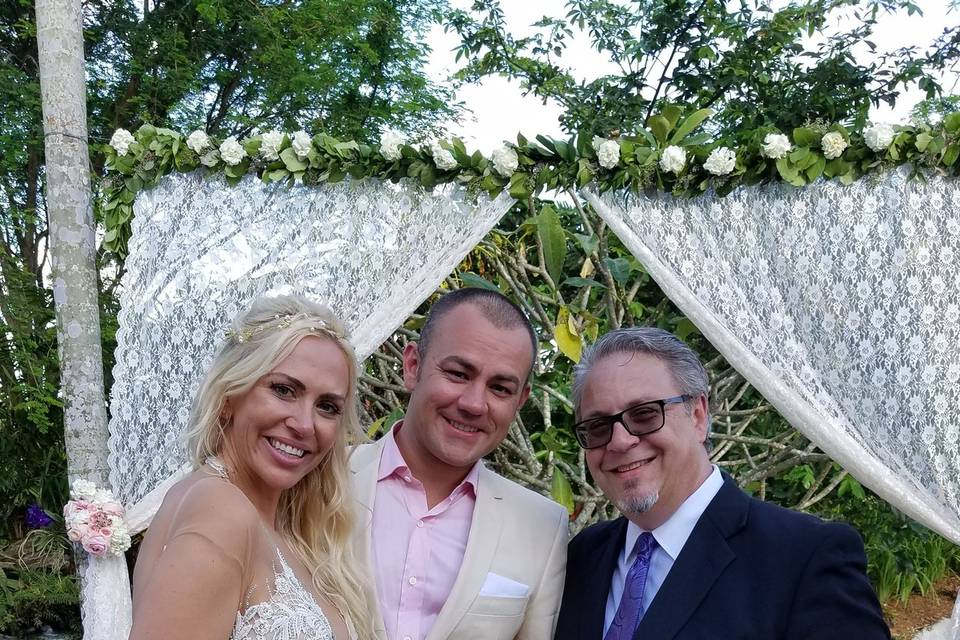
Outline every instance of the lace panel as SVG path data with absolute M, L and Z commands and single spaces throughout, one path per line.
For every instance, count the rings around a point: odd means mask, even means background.
M 865 484 L 902 511 L 960 544 L 960 277 L 960 181 L 931 176 L 927 180 L 909 179 L 908 168 L 846 186 L 824 181 L 800 190 L 785 185 L 741 188 L 723 199 L 709 196 L 689 200 L 611 193 L 586 197 L 672 299 L 726 358 L 796 427 Z
M 298 292 L 326 303 L 345 320 L 359 358 L 367 356 L 401 324 L 510 207 L 513 201 L 506 193 L 493 201 L 482 194 L 476 203 L 459 187 L 450 184 L 428 193 L 413 185 L 363 181 L 308 187 L 267 186 L 251 175 L 235 186 L 197 174 L 167 176 L 157 187 L 139 195 L 122 288 L 111 406 L 109 461 L 111 485 L 126 505 L 134 504 L 188 461 L 180 436 L 186 426 L 191 399 L 230 320 L 261 294 Z

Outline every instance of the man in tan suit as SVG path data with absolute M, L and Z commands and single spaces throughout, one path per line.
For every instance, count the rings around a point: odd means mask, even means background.
M 359 547 L 369 566 L 376 592 L 378 636 L 387 640 L 495 639 L 547 640 L 553 636 L 563 586 L 568 530 L 568 513 L 556 503 L 486 469 L 481 459 L 500 443 L 528 395 L 537 341 L 531 325 L 520 309 L 499 293 L 481 289 L 462 289 L 448 294 L 435 304 L 421 332 L 420 344 L 409 343 L 404 352 L 404 382 L 411 395 L 405 417 L 376 443 L 357 447 L 351 459 L 355 496 L 360 504 Z

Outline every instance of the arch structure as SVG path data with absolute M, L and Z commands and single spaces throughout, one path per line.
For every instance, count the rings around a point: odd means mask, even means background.
M 935 176 L 919 181 L 903 168 L 845 186 L 820 181 L 804 189 L 773 185 L 741 188 L 722 198 L 710 194 L 694 199 L 584 190 L 585 197 L 679 307 L 727 359 L 802 433 L 894 506 L 953 541 L 960 541 L 960 254 L 960 183 Z M 111 408 L 109 455 L 111 485 L 127 506 L 131 530 L 146 528 L 165 491 L 186 470 L 187 456 L 181 441 L 191 397 L 231 317 L 258 295 L 295 291 L 326 302 L 346 320 L 359 358 L 367 356 L 401 324 L 514 203 L 508 195 L 474 198 L 451 184 L 427 193 L 415 185 L 366 181 L 304 187 L 269 186 L 250 176 L 235 185 L 191 174 L 165 177 L 158 187 L 139 195 L 123 286 Z M 97 640 L 127 637 L 130 623 L 129 583 L 123 558 L 92 560 L 84 581 L 85 636 Z

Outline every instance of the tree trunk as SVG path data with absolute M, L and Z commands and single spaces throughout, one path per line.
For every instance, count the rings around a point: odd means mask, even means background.
M 66 449 L 68 457 L 68 471 L 71 479 L 84 478 L 102 486 L 107 486 L 107 432 L 95 259 L 95 227 L 92 217 L 86 115 L 85 77 L 80 0 L 36 0 L 37 33 L 45 141 L 46 183 L 52 279 L 57 320 Z

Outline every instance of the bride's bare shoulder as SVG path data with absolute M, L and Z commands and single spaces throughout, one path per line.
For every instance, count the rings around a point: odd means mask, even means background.
M 203 470 L 197 470 L 172 487 L 168 493 L 156 517 L 168 521 L 171 532 L 191 531 L 222 539 L 220 534 L 233 534 L 249 532 L 259 526 L 259 515 L 252 503 L 240 489 L 226 480 L 209 474 Z

